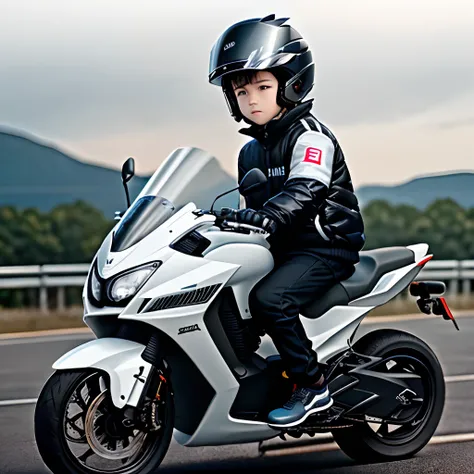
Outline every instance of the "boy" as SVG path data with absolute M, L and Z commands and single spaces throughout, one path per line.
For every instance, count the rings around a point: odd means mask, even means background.
M 271 411 L 268 420 L 269 424 L 279 427 L 297 426 L 313 413 L 327 410 L 333 403 L 315 353 L 299 318 L 300 308 L 317 298 L 323 298 L 326 291 L 336 283 L 351 276 L 365 240 L 362 219 L 342 150 L 332 132 L 311 115 L 312 100 L 301 102 L 314 85 L 314 65 L 308 45 L 297 31 L 285 23 L 288 19 L 277 19 L 271 15 L 265 18 L 242 21 L 228 28 L 215 44 L 211 53 L 209 81 L 222 87 L 230 112 L 237 122 L 242 120 L 251 126 L 239 132 L 254 138 L 241 149 L 238 162 L 239 182 L 246 172 L 255 167 L 260 168 L 268 177 L 266 188 L 247 197 L 247 208 L 232 212 L 236 221 L 260 227 L 269 232 L 269 240 L 275 263 L 274 269 L 254 287 L 250 296 L 250 310 L 272 339 L 281 356 L 289 376 L 297 387 L 289 401 L 281 408 Z

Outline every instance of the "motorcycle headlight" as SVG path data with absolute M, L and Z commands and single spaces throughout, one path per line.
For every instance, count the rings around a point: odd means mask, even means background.
M 115 302 L 119 302 L 125 300 L 134 296 L 141 287 L 142 287 L 159 265 L 156 263 L 152 263 L 136 269 L 117 278 L 111 283 L 108 291 L 110 299 Z

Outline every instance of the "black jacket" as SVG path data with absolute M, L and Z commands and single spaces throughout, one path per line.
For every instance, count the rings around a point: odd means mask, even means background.
M 238 166 L 239 182 L 248 170 L 257 167 L 269 178 L 265 188 L 246 197 L 246 205 L 270 217 L 278 223 L 277 231 L 269 239 L 273 254 L 279 254 L 296 249 L 306 249 L 356 262 L 365 241 L 363 222 L 347 166 L 340 146 L 331 131 L 311 115 L 312 100 L 303 103 L 286 113 L 282 118 L 268 122 L 265 126 L 253 125 L 239 132 L 254 138 L 243 147 L 239 155 Z

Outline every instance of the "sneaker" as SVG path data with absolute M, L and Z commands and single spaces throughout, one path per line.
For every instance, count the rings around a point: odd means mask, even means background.
M 303 422 L 312 414 L 323 411 L 331 407 L 333 402 L 326 384 L 319 389 L 306 387 L 297 388 L 293 393 L 289 401 L 281 408 L 271 411 L 268 416 L 268 425 L 278 427 L 293 427 Z

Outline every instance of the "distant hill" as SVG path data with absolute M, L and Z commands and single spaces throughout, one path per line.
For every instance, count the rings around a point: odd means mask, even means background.
M 0 206 L 11 205 L 21 208 L 36 207 L 43 211 L 48 211 L 57 205 L 63 203 L 71 203 L 79 199 L 88 202 L 103 212 L 105 216 L 112 218 L 116 210 L 125 209 L 125 197 L 120 175 L 120 171 L 82 162 L 69 156 L 55 147 L 41 143 L 35 139 L 7 132 L 0 132 Z M 407 203 L 422 209 L 438 198 L 452 198 L 464 207 L 474 207 L 474 173 L 464 172 L 433 176 L 421 177 L 396 186 L 363 186 L 357 189 L 357 195 L 362 207 L 373 199 L 382 199 L 394 204 Z M 209 207 L 216 194 L 235 186 L 235 179 L 223 171 L 214 169 L 210 173 L 209 180 L 205 183 Z M 135 176 L 130 183 L 130 189 L 132 200 L 141 191 L 149 176 Z M 235 205 L 235 193 L 218 201 L 218 207 Z
M 417 178 L 403 184 L 392 186 L 363 186 L 357 189 L 357 196 L 362 207 L 372 200 L 377 199 L 385 200 L 393 204 L 407 204 L 412 205 L 420 209 L 424 209 L 435 200 L 441 198 L 451 198 L 463 207 L 467 208 L 474 207 L 474 172 L 460 172 L 456 173 L 429 176 Z
M 105 216 L 112 218 L 115 211 L 125 209 L 126 202 L 120 171 L 82 162 L 69 156 L 55 147 L 39 143 L 34 139 L 0 131 L 0 206 L 11 205 L 21 208 L 34 207 L 47 212 L 57 205 L 63 203 L 70 203 L 80 200 L 86 201 L 102 211 Z M 209 208 L 215 195 L 215 188 L 231 189 L 236 184 L 234 179 L 222 171 L 209 177 Z M 149 176 L 135 176 L 129 184 L 131 199 L 135 198 L 148 180 Z M 228 198 L 217 201 L 220 206 L 230 205 Z

